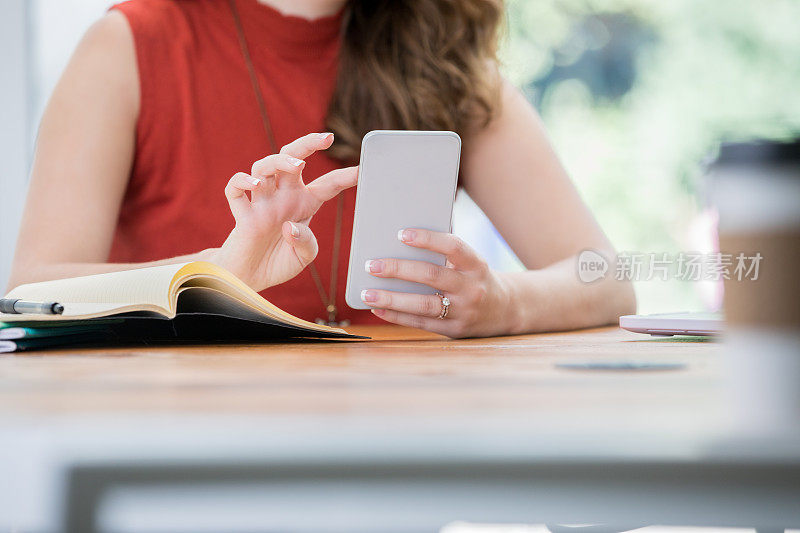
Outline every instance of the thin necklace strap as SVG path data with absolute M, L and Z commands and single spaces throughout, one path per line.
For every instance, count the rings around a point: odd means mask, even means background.
M 340 193 L 337 199 L 337 209 L 335 222 L 331 269 L 330 290 L 326 293 L 324 286 L 318 271 L 313 263 L 308 264 L 309 270 L 327 314 L 329 323 L 335 323 L 337 311 L 336 302 L 338 271 L 338 262 L 341 244 L 341 230 L 344 206 L 344 195 Z M 274 136 L 263 95 L 247 43 L 236 0 L 229 0 L 230 9 L 234 22 L 240 47 L 249 75 L 258 106 L 262 121 L 272 153 L 278 153 L 278 148 Z
M 263 125 L 266 132 L 272 153 L 277 153 L 278 149 L 272 129 L 262 91 L 255 70 L 254 64 L 251 58 L 238 8 L 236 4 L 236 0 L 229 0 L 229 4 L 236 28 L 240 48 L 243 55 L 256 98 Z
M 339 192 L 337 200 L 337 210 L 335 220 L 334 237 L 332 251 L 332 260 L 330 284 L 328 311 L 330 313 L 335 311 L 339 262 L 339 256 L 341 240 L 341 229 L 343 218 L 343 214 L 345 199 L 344 192 Z M 330 306 L 334 306 L 332 310 Z

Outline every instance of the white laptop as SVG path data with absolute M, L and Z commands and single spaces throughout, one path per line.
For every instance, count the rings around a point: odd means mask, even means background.
M 677 313 L 642 315 L 631 315 L 621 316 L 619 322 L 621 328 L 634 332 L 648 334 L 655 336 L 671 336 L 678 335 L 701 336 L 714 336 L 722 333 L 724 324 L 722 313 L 701 312 L 691 313 Z

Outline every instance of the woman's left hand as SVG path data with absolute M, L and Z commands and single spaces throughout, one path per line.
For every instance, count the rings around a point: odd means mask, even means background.
M 391 323 L 427 330 L 454 338 L 492 336 L 507 333 L 511 330 L 511 310 L 509 290 L 481 257 L 461 239 L 451 234 L 419 229 L 405 229 L 398 234 L 398 238 L 407 245 L 443 254 L 447 259 L 446 267 L 422 261 L 382 258 L 368 261 L 365 267 L 374 277 L 393 278 L 421 283 L 435 289 L 451 302 L 446 317 L 442 319 L 438 318 L 443 310 L 442 298 L 438 295 L 423 295 L 373 289 L 362 291 L 361 298 L 372 310 L 375 315 Z

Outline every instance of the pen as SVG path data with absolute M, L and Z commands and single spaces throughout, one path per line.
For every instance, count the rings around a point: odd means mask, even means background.
M 29 302 L 18 299 L 0 299 L 0 312 L 10 314 L 62 314 L 64 310 L 63 305 L 55 302 Z

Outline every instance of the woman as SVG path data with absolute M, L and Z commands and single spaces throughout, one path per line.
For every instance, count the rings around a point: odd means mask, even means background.
M 41 123 L 30 188 L 10 285 L 28 282 L 188 260 L 208 260 L 229 269 L 281 308 L 307 319 L 348 320 L 354 323 L 384 321 L 421 328 L 453 337 L 487 336 L 608 324 L 635 307 L 631 286 L 609 279 L 583 285 L 576 276 L 576 255 L 586 247 L 613 254 L 612 247 L 577 194 L 549 144 L 536 112 L 498 73 L 495 52 L 502 5 L 496 0 L 133 0 L 116 6 L 87 32 L 54 92 Z M 363 295 L 373 313 L 348 309 L 342 300 L 357 173 L 354 167 L 363 133 L 376 129 L 452 129 L 464 138 L 460 184 L 486 213 L 529 271 L 498 273 L 457 237 L 411 228 L 401 236 L 405 243 L 446 254 L 448 267 L 380 257 L 370 262 L 372 275 L 420 281 L 436 288 L 452 302 L 443 320 L 441 297 L 368 290 Z

